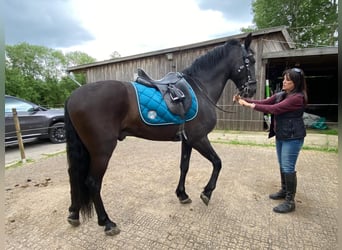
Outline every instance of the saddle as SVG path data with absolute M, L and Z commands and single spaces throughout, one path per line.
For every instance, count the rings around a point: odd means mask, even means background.
M 139 67 L 138 71 L 138 75 L 135 81 L 148 87 L 152 87 L 156 89 L 161 92 L 163 98 L 167 106 L 172 113 L 180 116 L 183 118 L 190 108 L 192 103 L 192 97 L 189 89 L 189 85 L 181 73 L 177 72 L 170 72 L 163 77 L 162 79 L 156 80 L 153 79 L 149 76 L 141 69 Z

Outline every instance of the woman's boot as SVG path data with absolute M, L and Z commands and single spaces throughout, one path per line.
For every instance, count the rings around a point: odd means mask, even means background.
M 285 201 L 277 206 L 273 208 L 273 211 L 279 213 L 286 213 L 291 212 L 295 210 L 295 200 L 294 200 L 296 192 L 297 183 L 296 172 L 292 173 L 285 173 L 284 175 L 286 190 L 286 194 Z
M 281 189 L 277 192 L 273 194 L 271 194 L 270 193 L 269 198 L 275 200 L 284 199 L 286 196 L 286 189 L 285 182 L 284 173 L 280 172 L 281 180 Z

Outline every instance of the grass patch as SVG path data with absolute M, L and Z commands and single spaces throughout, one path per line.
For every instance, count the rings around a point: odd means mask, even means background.
M 24 166 L 31 163 L 36 162 L 32 159 L 26 159 L 26 161 L 24 164 L 21 160 L 16 162 L 15 162 L 5 165 L 5 169 L 15 168 Z
M 211 140 L 212 143 L 218 143 L 223 144 L 234 145 L 251 146 L 256 146 L 269 147 L 273 147 L 276 145 L 273 143 L 267 144 L 263 144 L 251 142 L 242 141 L 234 140 Z
M 5 169 L 9 169 L 13 168 L 22 167 L 28 164 L 30 164 L 36 162 L 35 160 L 31 159 L 26 159 L 26 161 L 24 164 L 21 160 L 14 162 L 10 163 L 6 165 L 5 164 Z M 62 150 L 64 151 L 54 152 L 56 153 L 50 153 L 42 154 L 45 158 L 49 158 L 65 154 L 66 152 L 66 150 Z
M 246 142 L 235 140 L 211 140 L 212 143 L 216 143 L 234 145 L 250 146 L 269 147 L 275 147 L 275 143 L 267 143 L 263 144 L 251 142 Z M 320 147 L 306 146 L 304 145 L 302 149 L 305 150 L 311 150 L 323 152 L 332 153 L 338 153 L 338 148 L 334 147 Z
M 308 133 L 317 134 L 336 135 L 338 135 L 338 129 L 333 128 L 329 128 L 324 130 L 315 129 L 311 128 L 306 128 L 306 132 Z M 265 132 L 263 133 L 267 134 L 269 133 L 266 131 L 248 131 L 230 130 L 214 130 L 211 132 L 226 134 L 238 134 L 242 133 L 247 134 L 252 134 L 255 132 Z
M 338 148 L 334 147 L 319 147 L 305 146 L 304 144 L 303 149 L 304 150 L 312 150 L 324 152 L 331 153 L 338 153 Z
M 252 142 L 250 142 L 246 141 L 246 142 L 235 140 L 225 141 L 221 140 L 219 141 L 217 140 L 212 142 L 227 144 L 236 145 L 254 146 L 273 147 L 276 145 L 273 143 L 272 143 L 266 144 L 268 143 L 263 144 Z
M 48 158 L 49 158 L 65 154 L 66 152 L 66 150 L 61 151 L 52 153 L 48 153 L 42 154 L 45 156 Z
M 338 130 L 336 129 L 327 129 L 323 130 L 313 129 L 307 128 L 307 133 L 325 134 L 328 135 L 338 135 Z

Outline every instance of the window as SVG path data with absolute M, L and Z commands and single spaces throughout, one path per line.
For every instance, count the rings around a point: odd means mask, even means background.
M 12 113 L 12 108 L 16 108 L 17 112 L 27 112 L 33 109 L 33 107 L 31 104 L 12 98 L 6 97 L 5 100 L 5 112 L 8 113 Z

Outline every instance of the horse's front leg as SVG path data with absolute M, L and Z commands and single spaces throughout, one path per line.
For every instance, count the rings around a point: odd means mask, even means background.
M 208 138 L 206 137 L 200 141 L 193 146 L 200 154 L 206 158 L 211 162 L 213 166 L 213 170 L 209 181 L 205 187 L 204 186 L 204 191 L 202 192 L 200 197 L 205 204 L 208 205 L 213 191 L 216 187 L 217 180 L 222 166 L 222 164 L 221 160 L 211 145 Z
M 192 147 L 184 142 L 182 142 L 181 156 L 180 165 L 180 177 L 178 185 L 176 190 L 176 194 L 180 202 L 183 204 L 191 203 L 192 201 L 186 193 L 185 190 L 185 181 L 186 177 L 189 167 L 189 163 L 192 150 Z

